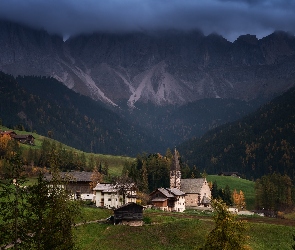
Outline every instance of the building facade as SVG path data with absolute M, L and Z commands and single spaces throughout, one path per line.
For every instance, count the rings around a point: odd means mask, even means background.
M 137 195 L 136 189 L 131 187 L 131 188 L 125 191 L 125 195 L 120 192 L 120 189 L 116 187 L 116 185 L 108 183 L 98 183 L 94 189 L 93 189 L 95 194 L 94 199 L 95 205 L 98 207 L 104 207 L 109 209 L 118 208 L 123 205 L 131 202 L 136 203 L 136 199 Z

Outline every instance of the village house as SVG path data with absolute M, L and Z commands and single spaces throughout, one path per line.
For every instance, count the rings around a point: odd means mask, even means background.
M 126 194 L 124 198 L 123 195 L 119 188 L 115 185 L 110 183 L 98 183 L 94 189 L 93 188 L 95 195 L 94 200 L 97 207 L 104 207 L 109 209 L 118 208 L 123 205 L 132 202 L 136 203 L 136 199 L 137 195 L 136 189 L 134 185 L 129 189 L 125 190 Z
M 65 187 L 71 194 L 73 199 L 80 199 L 86 201 L 93 201 L 94 199 L 94 195 L 90 185 L 91 181 L 92 172 L 88 172 L 82 171 L 83 172 L 76 171 L 73 171 L 69 172 L 61 172 L 60 174 L 61 178 L 65 181 Z M 52 174 L 45 174 L 45 179 L 50 182 L 52 178 Z
M 150 200 L 154 208 L 157 208 L 164 211 L 170 211 L 183 212 L 185 209 L 185 193 L 176 188 L 158 188 L 150 194 Z
M 34 139 L 35 139 L 33 135 L 27 134 L 29 135 L 13 135 L 12 138 L 20 142 L 20 143 L 34 145 Z
M 33 135 L 29 134 L 21 135 L 17 135 L 16 132 L 15 132 L 11 130 L 7 131 L 0 131 L 0 136 L 4 136 L 6 135 L 11 136 L 9 137 L 21 143 L 26 144 L 34 145 L 34 139 L 35 139 Z

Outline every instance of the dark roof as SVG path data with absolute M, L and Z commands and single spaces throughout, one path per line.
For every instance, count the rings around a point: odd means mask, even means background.
M 132 207 L 136 207 L 142 210 L 143 208 L 144 207 L 140 205 L 133 202 L 129 202 L 131 203 L 127 203 L 114 210 L 115 211 L 125 210 L 127 208 Z
M 182 196 L 186 194 L 180 190 L 176 188 L 170 188 L 172 189 L 167 188 L 167 190 L 176 196 Z
M 91 182 L 91 180 L 92 172 L 86 172 L 72 171 L 70 172 L 60 172 L 61 177 L 66 180 L 70 182 Z M 52 175 L 51 174 L 47 174 L 46 176 L 45 174 L 45 179 L 49 181 L 52 179 Z
M 203 183 L 207 180 L 204 178 L 195 178 L 193 179 L 181 179 L 181 191 L 183 191 L 185 193 L 200 193 L 201 189 L 203 185 Z
M 164 197 L 158 197 L 153 199 L 153 201 L 161 201 L 165 200 L 169 198 L 174 198 L 176 196 L 180 196 L 185 195 L 185 193 L 176 188 L 171 188 L 173 189 L 167 188 L 159 188 L 157 189 L 150 194 L 151 197 L 154 193 L 158 192 L 162 193 Z M 164 198 L 165 197 L 167 198 Z
M 239 176 L 241 175 L 237 172 L 221 172 L 217 175 L 231 176 Z
M 32 135 L 14 135 L 13 138 L 18 139 L 26 139 L 31 137 L 34 138 Z

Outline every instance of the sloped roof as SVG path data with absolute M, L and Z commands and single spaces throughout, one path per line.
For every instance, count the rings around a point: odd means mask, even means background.
M 204 178 L 196 178 L 194 179 L 181 179 L 181 191 L 183 191 L 185 193 L 200 193 L 202 186 L 206 179 Z
M 66 180 L 70 182 L 91 182 L 91 180 L 92 172 L 88 172 L 82 171 L 83 172 L 76 171 L 72 171 L 70 172 L 60 172 L 60 174 L 61 178 Z M 47 174 L 44 176 L 47 181 L 50 181 L 52 179 L 52 175 L 51 174 Z
M 173 198 L 174 196 L 170 191 L 164 188 L 160 188 L 156 189 L 159 190 L 162 194 L 168 198 Z
M 26 139 L 32 137 L 30 138 L 34 138 L 35 137 L 29 134 L 25 134 L 27 135 L 14 135 L 13 138 L 18 139 Z
M 138 208 L 142 210 L 143 208 L 143 206 L 135 203 L 134 202 L 130 202 L 122 205 L 118 208 L 113 211 L 118 211 L 128 207 L 134 207 Z
M 110 183 L 98 183 L 94 189 L 92 190 L 96 190 L 101 191 L 106 193 L 109 192 L 115 192 L 119 191 L 114 187 L 114 185 Z
M 181 196 L 186 194 L 180 190 L 176 188 L 170 188 L 172 189 L 167 188 L 167 190 L 168 190 L 173 194 L 177 196 Z

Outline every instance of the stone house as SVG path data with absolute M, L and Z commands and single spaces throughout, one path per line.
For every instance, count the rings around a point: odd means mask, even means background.
M 196 178 L 194 179 L 181 179 L 181 191 L 185 192 L 186 207 L 194 208 L 197 207 L 206 207 L 210 206 L 211 195 L 211 191 L 207 181 L 206 178 Z

